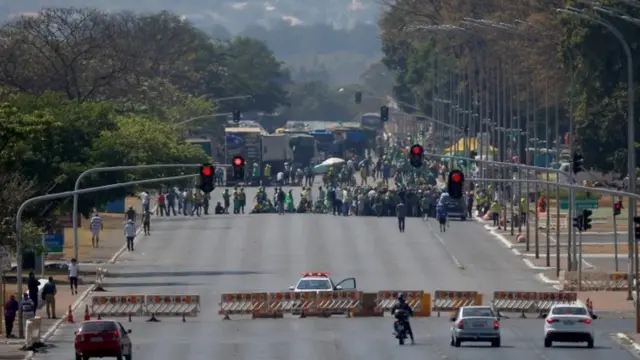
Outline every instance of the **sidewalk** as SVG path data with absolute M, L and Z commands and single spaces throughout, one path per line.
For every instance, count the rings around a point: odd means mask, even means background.
M 93 273 L 93 269 L 82 268 L 86 264 L 101 264 L 109 262 L 125 243 L 122 235 L 124 219 L 124 214 L 101 214 L 103 218 L 104 229 L 101 233 L 100 248 L 93 248 L 91 244 L 91 237 L 88 227 L 88 221 L 84 222 L 82 227 L 79 231 L 79 260 L 81 264 L 81 272 Z M 57 319 L 47 319 L 46 312 L 44 307 L 38 310 L 37 314 L 43 317 L 41 332 L 42 336 L 61 319 L 66 322 L 69 306 L 74 307 L 75 303 L 91 285 L 95 280 L 94 275 L 81 275 L 78 288 L 78 295 L 71 295 L 67 277 L 58 273 L 55 277 L 57 281 L 56 310 Z M 4 332 L 4 324 L 2 319 L 0 342 L 0 360 L 11 359 L 23 359 L 28 353 L 19 349 L 23 346 L 23 340 L 18 338 L 6 339 Z M 65 248 L 63 253 L 59 256 L 59 260 L 69 260 L 73 255 L 73 241 L 65 241 Z M 81 323 L 85 308 L 78 308 L 73 310 L 75 323 Z M 7 284 L 7 297 L 16 293 L 15 284 Z M 140 203 L 135 199 L 127 199 L 139 211 Z M 14 336 L 18 333 L 17 323 L 14 327 Z M 68 239 L 72 239 L 72 231 L 69 235 Z M 45 273 L 45 277 L 50 276 Z

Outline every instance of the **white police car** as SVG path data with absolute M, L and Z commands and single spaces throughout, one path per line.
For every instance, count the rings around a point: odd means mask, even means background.
M 356 290 L 356 279 L 352 277 L 344 279 L 338 283 L 334 283 L 327 272 L 304 272 L 295 286 L 290 286 L 289 289 L 296 292 L 315 291 L 319 292 L 323 291 Z

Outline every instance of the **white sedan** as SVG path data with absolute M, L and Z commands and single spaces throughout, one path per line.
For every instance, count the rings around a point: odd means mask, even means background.
M 593 318 L 586 307 L 579 302 L 574 304 L 558 304 L 553 306 L 545 320 L 544 329 L 544 347 L 551 347 L 554 342 L 566 342 L 571 343 L 586 342 L 588 348 L 594 348 L 594 339 Z

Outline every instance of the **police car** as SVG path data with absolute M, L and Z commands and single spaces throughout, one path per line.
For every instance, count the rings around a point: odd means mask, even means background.
M 324 291 L 356 290 L 356 279 L 352 277 L 344 279 L 338 283 L 334 283 L 327 272 L 304 272 L 295 286 L 290 286 L 289 290 L 296 292 L 315 291 L 319 292 Z

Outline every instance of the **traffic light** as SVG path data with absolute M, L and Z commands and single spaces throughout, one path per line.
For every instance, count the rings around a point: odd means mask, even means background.
M 424 150 L 422 146 L 417 144 L 411 147 L 409 155 L 409 158 L 411 166 L 418 168 L 422 167 L 423 163 L 423 156 Z
M 634 227 L 635 239 L 636 241 L 640 240 L 640 217 L 637 217 L 637 216 L 633 218 L 634 223 Z
M 361 104 L 362 100 L 362 92 L 358 91 L 359 92 L 355 92 L 355 103 L 357 104 Z
M 212 192 L 215 188 L 214 178 L 215 174 L 215 167 L 210 164 L 205 164 L 200 167 L 200 188 L 204 193 L 208 193 Z
M 448 178 L 448 184 L 447 184 L 449 196 L 455 199 L 459 199 L 463 196 L 464 180 L 464 174 L 459 170 L 450 170 Z
M 382 122 L 387 122 L 389 119 L 389 108 L 386 106 L 381 106 L 380 109 L 380 117 Z
M 233 170 L 233 174 L 235 179 L 244 179 L 244 174 L 245 162 L 242 156 L 234 156 L 232 162 Z
M 584 171 L 584 159 L 582 155 L 578 153 L 573 154 L 572 170 L 574 174 L 576 174 L 582 171 Z
M 622 206 L 622 201 L 617 201 L 619 202 L 614 203 L 613 210 L 613 215 L 616 216 L 621 214 Z
M 233 121 L 237 123 L 238 122 L 241 120 L 242 115 L 241 111 L 236 109 L 237 110 L 233 110 L 232 115 L 232 117 Z
M 586 209 L 584 210 L 583 211 L 583 220 L 582 229 L 583 231 L 587 231 L 593 227 L 591 225 L 592 219 L 590 218 L 593 213 L 591 210 Z
M 580 231 L 581 231 L 583 222 L 583 218 L 582 215 L 580 215 L 573 218 L 573 227 Z

